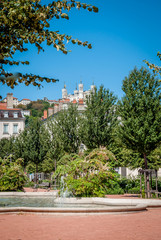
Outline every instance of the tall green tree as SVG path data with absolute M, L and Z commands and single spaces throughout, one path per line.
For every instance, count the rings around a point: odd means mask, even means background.
M 50 22 L 53 18 L 56 22 L 56 20 L 62 18 L 69 20 L 69 11 L 73 8 L 82 9 L 86 9 L 89 11 L 98 12 L 98 8 L 88 4 L 79 2 L 74 0 L 66 0 L 52 1 L 44 6 L 40 0 L 19 0 L 13 1 L 7 0 L 0 1 L 0 2 L 0 60 L 0 82 L 6 84 L 12 88 L 19 83 L 25 83 L 26 87 L 27 85 L 32 84 L 39 87 L 41 86 L 41 82 L 45 80 L 47 82 L 53 81 L 54 82 L 58 80 L 54 79 L 51 79 L 37 75 L 31 74 L 21 74 L 23 73 L 16 74 L 8 73 L 5 69 L 5 65 L 10 65 L 29 64 L 29 61 L 13 61 L 14 54 L 18 51 L 22 53 L 29 50 L 30 45 L 27 44 L 34 44 L 38 50 L 38 54 L 41 50 L 44 51 L 42 45 L 45 41 L 47 45 L 52 45 L 56 49 L 61 51 L 65 54 L 69 53 L 66 48 L 65 43 L 70 41 L 71 43 L 86 46 L 91 49 L 91 45 L 87 41 L 83 42 L 77 39 L 73 39 L 72 36 L 63 33 L 62 35 L 58 30 L 52 31 L 50 28 Z
M 109 150 L 109 145 L 111 144 L 112 138 L 112 132 L 114 127 L 116 123 L 117 118 L 115 112 L 115 106 L 117 98 L 113 95 L 113 93 L 101 86 L 98 91 L 96 88 L 94 93 L 92 92 L 86 102 L 87 107 L 84 113 L 84 117 L 82 120 L 81 135 L 82 141 L 85 145 L 87 148 L 92 149 L 97 148 L 100 146 L 106 146 Z
M 51 134 L 53 148 L 53 152 L 58 150 L 61 151 L 56 153 L 57 157 L 61 152 L 73 153 L 77 153 L 79 149 L 80 143 L 79 131 L 80 117 L 77 108 L 77 106 L 70 105 L 67 110 L 63 110 L 55 115 L 55 117 L 50 119 L 47 124 L 49 131 Z
M 36 175 L 38 171 L 38 166 L 40 166 L 42 162 L 48 151 L 49 146 L 48 145 L 47 138 L 48 140 L 48 133 L 44 125 L 42 125 L 42 122 L 37 118 L 31 118 L 28 125 L 25 129 L 18 137 L 15 143 L 16 143 L 17 150 L 16 148 L 17 157 L 19 155 L 24 158 L 25 163 L 25 167 L 29 162 L 33 162 L 36 166 Z
M 146 69 L 142 67 L 139 71 L 136 67 L 129 75 L 129 76 L 124 79 L 122 89 L 125 93 L 124 96 L 119 104 L 119 114 L 121 118 L 121 122 L 119 126 L 119 135 L 123 143 L 127 148 L 132 150 L 142 155 L 144 159 L 144 166 L 140 165 L 140 167 L 148 168 L 148 161 L 147 156 L 157 147 L 161 140 L 161 104 L 160 83 L 157 78 Z

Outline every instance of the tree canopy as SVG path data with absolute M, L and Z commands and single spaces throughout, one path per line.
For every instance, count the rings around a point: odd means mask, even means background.
M 161 67 L 156 65 L 156 64 L 148 62 L 150 61 L 144 60 L 144 61 L 150 69 L 152 69 L 154 73 L 160 74 L 161 76 Z M 161 61 L 161 53 L 159 52 L 158 51 L 157 55 Z
M 60 152 L 72 153 L 76 153 L 79 151 L 80 143 L 81 143 L 79 134 L 80 122 L 80 117 L 78 111 L 77 106 L 71 105 L 69 105 L 68 109 L 65 109 L 59 112 L 52 118 L 47 121 L 47 128 L 49 131 L 51 135 L 51 142 L 53 153 L 55 148 L 55 151 L 58 153 L 54 155 L 60 155 Z
M 82 141 L 85 145 L 87 148 L 92 149 L 102 146 L 106 146 L 108 149 L 112 139 L 112 132 L 116 122 L 117 118 L 116 119 L 115 108 L 116 98 L 113 94 L 113 93 L 106 89 L 102 86 L 100 86 L 99 90 L 95 89 L 95 92 L 90 94 L 90 95 L 86 102 L 87 107 L 84 113 L 84 117 L 82 123 Z
M 30 44 L 34 44 L 38 50 L 38 54 L 41 50 L 43 51 L 42 43 L 46 42 L 47 45 L 51 45 L 58 50 L 62 51 L 65 54 L 69 53 L 66 47 L 66 42 L 71 42 L 78 45 L 87 46 L 89 49 L 92 48 L 91 44 L 86 41 L 84 42 L 73 38 L 67 34 L 63 34 L 58 31 L 50 31 L 50 21 L 53 19 L 58 19 L 63 18 L 69 20 L 69 11 L 73 8 L 82 9 L 86 9 L 89 11 L 98 12 L 98 8 L 94 6 L 84 3 L 79 2 L 74 0 L 65 0 L 51 1 L 51 3 L 44 5 L 41 2 L 41 0 L 20 0 L 14 1 L 8 0 L 4 0 L 0 2 L 0 82 L 6 84 L 12 88 L 20 83 L 25 83 L 26 87 L 30 84 L 40 87 L 42 81 L 51 82 L 57 81 L 57 79 L 44 77 L 37 75 L 31 74 L 27 74 L 17 73 L 19 74 L 8 73 L 5 69 L 5 65 L 10 65 L 29 64 L 29 61 L 15 61 L 13 58 L 15 53 L 19 51 L 22 53 L 29 50 Z
M 138 154 L 138 159 L 144 159 L 143 166 L 140 160 L 140 167 L 146 168 L 149 167 L 147 158 L 158 146 L 161 140 L 161 104 L 160 83 L 157 78 L 146 69 L 142 68 L 139 70 L 135 68 L 129 75 L 129 76 L 124 79 L 122 88 L 125 94 L 121 101 L 119 105 L 119 113 L 121 120 L 119 127 L 119 136 L 124 146 Z M 131 166 L 133 163 L 131 161 Z

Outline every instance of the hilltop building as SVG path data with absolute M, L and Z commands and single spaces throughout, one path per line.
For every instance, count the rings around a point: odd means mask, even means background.
M 75 100 L 78 104 L 79 100 L 81 100 L 86 101 L 84 100 L 88 97 L 86 96 L 89 96 L 91 92 L 94 92 L 95 86 L 96 85 L 91 85 L 90 90 L 84 91 L 83 87 L 84 89 L 84 87 L 82 82 L 81 81 L 79 85 L 78 86 L 78 90 L 76 86 L 76 89 L 74 90 L 74 94 L 68 94 L 67 92 L 66 85 L 64 85 L 64 88 L 62 90 L 62 100 L 69 99 L 69 102 L 73 102 L 73 100 L 75 104 Z
M 19 100 L 19 104 L 25 105 L 25 106 L 31 103 L 31 100 L 29 99 L 24 98 L 24 100 L 23 98 L 20 102 Z
M 53 103 L 53 107 L 50 107 L 48 110 L 48 112 L 45 111 L 44 113 L 44 117 L 43 118 L 45 119 L 50 116 L 64 109 L 68 109 L 69 104 L 77 104 L 78 108 L 78 111 L 84 111 L 86 107 L 86 100 L 90 93 L 95 91 L 95 86 L 94 84 L 90 86 L 90 89 L 86 91 L 84 91 L 84 86 L 82 82 L 78 85 L 78 89 L 77 90 L 77 86 L 73 94 L 68 94 L 67 89 L 65 84 L 64 83 L 64 87 L 62 90 L 62 98 L 57 101 L 55 100 L 48 100 L 45 96 L 44 100 L 50 103 L 51 106 Z
M 31 104 L 31 100 L 29 99 L 27 99 L 25 98 L 20 101 L 17 99 L 19 98 L 13 97 L 13 106 L 16 106 L 20 104 L 25 105 L 29 104 L 30 102 Z M 2 102 L 7 103 L 7 97 L 2 100 L 4 101 Z

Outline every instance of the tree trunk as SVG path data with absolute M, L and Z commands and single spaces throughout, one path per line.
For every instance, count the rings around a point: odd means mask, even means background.
M 149 174 L 147 171 L 146 174 L 143 176 L 145 176 L 145 180 L 146 188 L 145 188 L 147 192 L 147 198 L 150 198 L 150 185 L 149 178 Z M 144 154 L 144 158 L 145 166 L 145 170 L 147 170 L 148 169 L 147 164 L 147 158 L 145 152 Z
M 55 189 L 57 189 L 56 186 L 56 176 L 54 182 Z M 55 158 L 55 172 L 56 170 L 56 166 L 57 168 L 56 164 L 57 166 L 56 160 Z

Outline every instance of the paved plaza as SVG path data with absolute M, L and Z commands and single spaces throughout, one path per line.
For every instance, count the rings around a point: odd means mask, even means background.
M 83 215 L 75 216 L 63 216 L 44 214 L 4 214 L 0 215 L 0 239 L 3 240 L 96 240 L 94 239 L 103 240 L 161 240 L 161 208 L 153 208 L 143 212 L 123 214 Z

